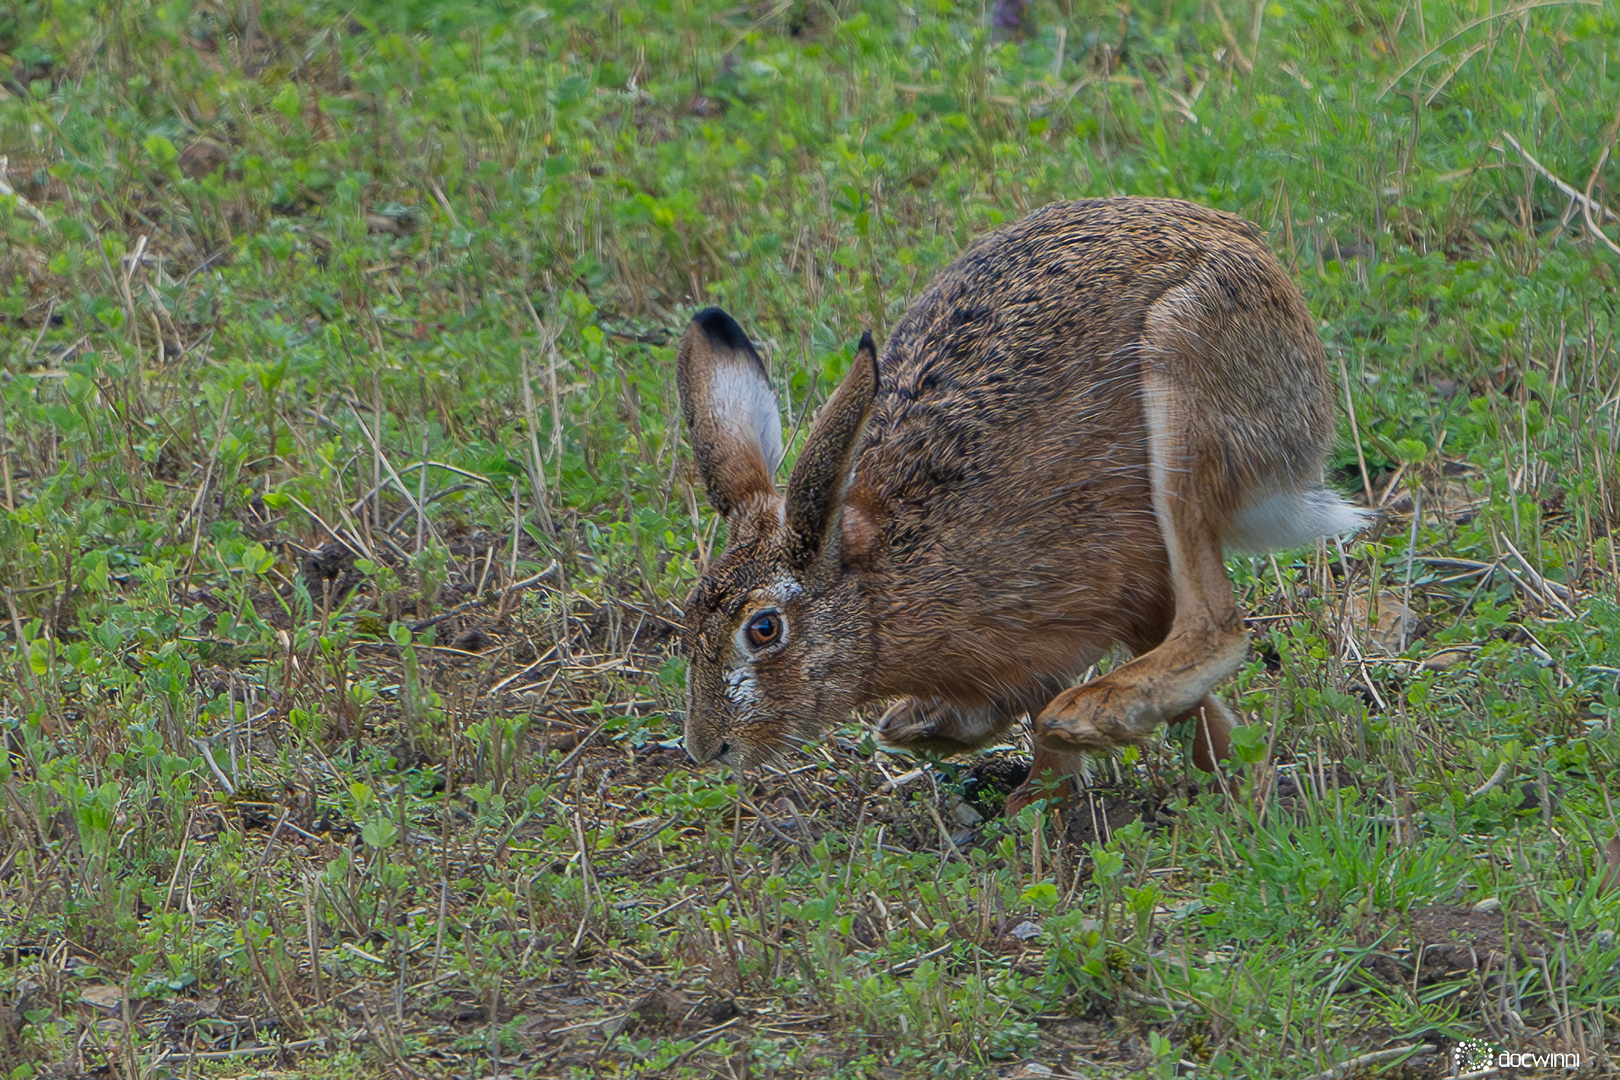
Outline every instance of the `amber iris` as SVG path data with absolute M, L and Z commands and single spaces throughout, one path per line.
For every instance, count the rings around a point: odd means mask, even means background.
M 781 637 L 783 625 L 780 615 L 774 611 L 767 611 L 756 614 L 747 624 L 746 635 L 750 646 L 755 649 L 764 648 L 778 641 Z

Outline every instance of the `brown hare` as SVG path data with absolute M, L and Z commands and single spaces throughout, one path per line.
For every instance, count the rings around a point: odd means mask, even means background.
M 949 754 L 991 743 L 1026 713 L 1034 717 L 1035 762 L 1014 807 L 1034 798 L 1040 781 L 1082 771 L 1086 754 L 1141 741 L 1161 722 L 1196 717 L 1194 762 L 1207 771 L 1228 754 L 1233 716 L 1211 691 L 1241 665 L 1248 641 L 1223 564 L 1223 550 L 1270 551 L 1357 529 L 1365 516 L 1323 487 L 1322 466 L 1336 424 L 1324 351 L 1304 300 L 1248 222 L 1229 214 L 1169 199 L 1116 198 L 1053 204 L 979 239 L 913 304 L 879 354 L 864 335 L 851 371 L 817 416 L 782 493 L 772 479 L 784 452 L 778 407 L 759 356 L 736 322 L 716 307 L 697 313 L 678 347 L 677 382 L 689 437 L 711 504 L 727 521 L 728 545 L 687 599 L 685 645 L 690 665 L 686 747 L 695 761 L 751 765 L 792 744 L 818 738 L 862 704 L 898 697 L 879 722 L 885 743 Z M 1080 686 L 1069 684 L 1117 643 L 1135 658 Z

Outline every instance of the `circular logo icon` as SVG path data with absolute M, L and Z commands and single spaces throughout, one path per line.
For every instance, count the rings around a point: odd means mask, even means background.
M 1469 1072 L 1490 1068 L 1494 1064 L 1495 1054 L 1494 1048 L 1481 1040 L 1469 1039 L 1459 1042 L 1454 1048 L 1454 1061 L 1458 1071 Z

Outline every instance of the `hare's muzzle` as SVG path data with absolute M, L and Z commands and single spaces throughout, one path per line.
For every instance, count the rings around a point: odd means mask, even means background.
M 732 763 L 733 750 L 730 742 L 715 732 L 709 731 L 695 730 L 693 725 L 688 723 L 685 735 L 685 747 L 690 758 L 697 764 L 706 764 L 717 760 L 728 764 Z

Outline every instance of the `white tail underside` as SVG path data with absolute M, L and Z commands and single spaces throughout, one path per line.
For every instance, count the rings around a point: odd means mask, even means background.
M 1319 487 L 1300 491 L 1274 491 L 1250 503 L 1237 514 L 1223 538 L 1223 544 L 1228 550 L 1259 554 L 1302 546 L 1324 536 L 1338 536 L 1358 531 L 1370 522 L 1372 515 L 1348 503 L 1331 491 Z

